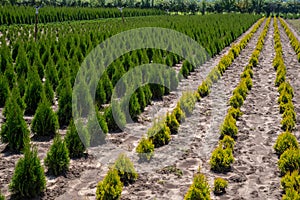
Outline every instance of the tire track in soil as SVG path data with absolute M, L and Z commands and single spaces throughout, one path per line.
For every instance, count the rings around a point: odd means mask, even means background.
M 178 135 L 173 136 L 171 142 L 167 145 L 155 150 L 155 156 L 149 165 L 158 166 L 161 159 L 157 160 L 157 154 L 161 156 L 169 166 L 173 166 L 179 169 L 183 172 L 183 176 L 177 176 L 173 173 L 169 174 L 163 171 L 153 169 L 149 172 L 140 174 L 138 181 L 134 184 L 124 188 L 121 199 L 127 200 L 132 199 L 170 199 L 175 200 L 183 198 L 191 183 L 193 175 L 197 170 L 200 163 L 202 164 L 202 173 L 210 174 L 208 162 L 210 156 L 213 149 L 217 144 L 218 140 L 219 127 L 227 112 L 228 107 L 227 103 L 231 95 L 233 90 L 238 84 L 240 79 L 240 75 L 247 64 L 253 50 L 255 49 L 258 38 L 262 31 L 265 23 L 264 22 L 249 42 L 247 46 L 242 50 L 240 55 L 235 59 L 230 67 L 224 74 L 218 83 L 214 84 L 211 92 L 209 96 L 202 99 L 198 102 L 191 117 L 187 118 L 185 122 L 181 124 Z M 176 158 L 172 160 L 167 157 L 175 154 L 174 149 L 181 151 Z
M 300 64 L 298 61 L 297 56 L 293 48 L 290 43 L 290 41 L 284 29 L 281 25 L 282 24 L 278 22 L 278 26 L 280 31 L 282 47 L 283 53 L 284 62 L 286 66 L 287 69 L 286 78 L 290 83 L 294 90 L 293 104 L 294 104 L 296 115 L 296 126 L 294 131 L 293 132 L 294 134 L 297 138 L 300 143 Z M 293 27 L 289 26 L 289 27 L 295 36 L 299 39 Z

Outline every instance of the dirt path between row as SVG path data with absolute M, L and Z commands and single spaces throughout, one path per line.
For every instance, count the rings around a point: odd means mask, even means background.
M 89 149 L 89 156 L 78 160 L 71 160 L 70 171 L 64 176 L 57 177 L 57 178 L 47 175 L 47 188 L 42 197 L 37 199 L 95 199 L 96 184 L 106 175 L 108 163 L 114 162 L 116 156 L 115 152 L 116 148 L 113 144 L 109 144 L 104 147 Z M 144 113 L 140 115 L 140 122 L 127 125 L 127 131 L 117 134 L 109 134 L 108 139 L 118 146 L 120 152 L 126 152 L 137 165 L 137 156 L 134 149 L 142 135 L 146 133 L 147 129 L 151 126 L 153 119 L 159 116 L 165 115 L 166 112 L 173 109 L 181 95 L 182 91 L 191 90 L 196 90 L 197 86 L 202 82 L 201 70 L 197 69 L 188 79 L 184 79 L 179 85 L 178 90 L 163 98 L 163 101 L 154 102 L 146 108 Z M 0 189 L 9 198 L 8 185 L 13 173 L 16 162 L 23 155 L 14 155 L 2 152 L 6 145 L 0 143 L 0 162 Z M 141 174 L 139 179 L 135 185 L 140 188 L 140 191 L 147 195 L 139 194 L 125 187 L 122 195 L 124 198 L 138 196 L 142 199 L 156 189 L 154 184 L 149 191 L 142 187 L 142 184 L 147 183 L 147 176 Z M 37 141 L 32 142 L 38 147 L 38 155 L 43 160 L 53 140 Z M 218 63 L 220 59 L 224 54 L 228 53 L 229 47 L 225 47 L 220 54 L 211 59 L 204 64 L 201 69 L 208 71 Z M 139 164 L 136 168 L 138 172 L 153 169 L 149 164 L 146 169 L 141 169 Z M 252 26 L 248 31 L 238 38 L 235 43 L 239 41 L 251 30 Z M 190 184 L 191 179 L 187 177 L 184 189 Z M 102 153 L 107 160 L 103 160 L 99 161 Z M 32 117 L 25 117 L 29 125 Z M 60 134 L 64 135 L 67 130 L 60 130 Z M 202 108 L 197 110 L 202 113 Z M 175 182 L 174 185 L 181 185 Z M 257 33 L 254 38 L 258 37 Z M 229 69 L 228 73 L 232 73 Z M 202 120 L 205 120 L 205 115 Z M 110 157 L 106 155 L 113 155 Z

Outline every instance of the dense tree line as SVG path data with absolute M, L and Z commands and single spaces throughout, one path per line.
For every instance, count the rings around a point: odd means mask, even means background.
M 127 7 L 124 11 L 126 16 L 130 16 L 161 14 L 167 12 L 176 12 L 174 13 L 182 12 L 191 14 L 200 13 L 204 14 L 207 12 L 213 12 L 217 13 L 228 12 L 255 13 L 259 14 L 264 13 L 268 15 L 272 13 L 283 14 L 292 13 L 296 14 L 299 13 L 300 6 L 300 2 L 296 0 L 289 0 L 285 1 L 281 0 L 217 0 L 213 1 L 201 0 L 200 1 L 192 0 L 188 1 L 184 0 L 143 0 L 139 1 L 131 0 L 110 0 L 112 1 L 104 0 L 61 0 L 57 1 L 51 0 L 3 0 L 1 5 L 16 5 L 31 6 L 35 5 L 60 6 L 77 7 L 76 10 L 79 10 L 78 7 Z M 96 11 L 92 9 L 88 9 L 90 14 L 84 19 L 95 19 L 95 16 L 115 17 L 120 15 L 117 10 L 107 13 L 107 11 L 101 9 Z M 126 10 L 129 8 L 156 8 L 162 11 L 151 11 L 141 12 L 135 11 L 134 14 L 129 14 Z M 51 14 L 58 15 L 56 12 L 66 12 L 65 8 L 62 10 L 57 8 L 56 11 L 52 11 Z M 77 15 L 83 15 L 81 14 L 87 10 L 82 9 Z M 103 14 L 99 14 L 99 12 L 103 12 Z M 74 15 L 73 18 L 77 18 Z

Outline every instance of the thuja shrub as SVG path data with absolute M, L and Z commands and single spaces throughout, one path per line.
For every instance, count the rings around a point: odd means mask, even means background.
M 238 94 L 242 96 L 243 98 L 244 99 L 245 99 L 248 91 L 248 89 L 245 81 L 241 81 L 239 85 L 233 90 L 233 95 Z
M 281 129 L 285 131 L 289 131 L 293 130 L 293 129 L 296 125 L 295 121 L 291 118 L 293 117 L 285 117 L 287 118 L 283 118 L 281 122 Z
M 234 159 L 232 151 L 230 148 L 223 149 L 223 148 L 219 146 L 212 152 L 212 157 L 211 155 L 210 162 L 211 170 L 215 171 L 216 172 L 225 172 L 231 169 L 231 165 L 234 161 Z
M 286 109 L 287 110 L 294 110 L 294 106 L 292 102 L 293 101 L 289 101 L 288 103 L 281 102 L 279 107 L 280 109 L 280 113 L 284 113 Z
M 5 107 L 5 112 L 6 120 L 4 124 L 2 124 L 1 129 L 1 138 L 2 142 L 7 143 L 8 143 L 8 146 L 11 151 L 19 152 L 23 150 L 26 145 L 28 145 L 29 141 L 30 141 L 29 134 L 30 134 L 26 123 L 23 117 L 23 112 L 19 106 L 17 100 L 17 95 L 16 97 L 14 92 L 13 95 L 9 98 L 10 100 L 7 107 Z
M 216 66 L 218 70 L 220 73 L 221 74 L 223 74 L 225 72 L 226 68 L 226 66 L 222 63 L 221 62 Z
M 56 113 L 52 110 L 51 105 L 46 98 L 44 94 L 43 100 L 39 103 L 39 104 L 35 114 L 31 125 L 31 129 L 34 133 L 35 134 L 39 136 L 55 136 L 59 127 L 58 120 Z
M 68 149 L 65 142 L 63 141 L 59 135 L 56 135 L 56 136 L 54 139 L 53 143 L 50 148 L 44 161 L 46 167 L 47 166 L 48 167 L 48 171 L 56 176 L 60 175 L 64 173 L 68 170 L 70 162 L 69 153 Z
M 226 189 L 228 186 L 228 182 L 225 180 L 219 177 L 217 178 L 215 178 L 214 183 L 214 190 L 213 188 L 214 193 L 219 195 L 220 194 L 226 193 Z
M 165 120 L 158 120 L 160 121 L 155 121 L 152 127 L 148 130 L 147 135 L 148 133 L 148 137 L 152 142 L 153 143 L 155 148 L 157 148 L 165 145 L 168 144 L 171 138 L 170 134 L 171 134 L 169 128 L 164 121 Z
M 178 133 L 179 125 L 180 125 L 176 118 L 175 114 L 174 113 L 170 114 L 171 113 L 167 113 L 166 120 L 165 118 L 166 123 L 170 130 L 171 134 L 176 134 Z
M 181 107 L 180 102 L 178 102 L 176 107 L 175 108 L 172 113 L 173 114 L 175 115 L 177 121 L 180 123 L 184 122 L 184 121 L 186 117 L 185 113 L 182 111 Z
M 184 200 L 210 200 L 210 190 L 208 182 L 205 176 L 199 172 L 194 176 L 193 182 L 189 189 L 184 198 Z
M 146 138 L 142 138 L 139 143 L 136 149 L 136 153 L 137 152 L 139 157 L 141 161 L 147 161 L 151 160 L 151 159 L 154 155 L 154 145 L 151 140 L 150 140 Z
M 240 77 L 243 78 L 249 78 L 247 77 L 253 78 L 253 71 L 249 66 L 247 69 L 247 66 L 243 72 Z
M 229 137 L 235 138 L 238 132 L 238 128 L 236 126 L 236 121 L 233 117 L 232 115 L 227 115 L 224 120 L 223 124 L 221 126 L 221 130 L 220 135 L 221 133 L 221 138 L 222 138 L 226 135 L 231 136 Z
M 106 108 L 104 113 L 104 117 L 106 120 L 107 126 L 109 131 L 120 131 L 120 127 L 118 125 L 115 120 L 118 120 L 118 123 L 123 127 L 126 123 L 126 117 L 124 113 L 121 109 L 119 103 L 116 103 L 114 106 L 114 114 L 118 117 L 114 118 L 112 108 L 112 106 L 110 106 Z
M 124 185 L 130 184 L 136 181 L 138 177 L 138 175 L 135 169 L 133 164 L 129 158 L 124 154 L 120 154 L 116 161 L 114 165 L 114 167 L 117 171 L 121 181 Z
M 229 136 L 225 135 L 222 140 L 219 141 L 219 146 L 223 148 L 224 149 L 228 148 L 232 150 L 233 150 L 235 143 L 234 139 Z
M 282 83 L 285 81 L 286 74 L 283 72 L 278 72 L 275 80 L 275 86 L 277 86 L 277 87 Z
M 31 151 L 29 147 L 26 147 L 26 149 L 24 153 L 24 157 L 20 158 L 16 165 L 14 173 L 11 182 L 9 186 L 11 192 L 18 197 L 25 198 L 33 198 L 41 193 L 46 187 L 46 179 L 44 174 L 44 170 L 37 155 L 37 149 L 33 148 Z
M 96 191 L 96 200 L 119 200 L 121 196 L 123 185 L 117 172 L 114 168 L 110 169 L 104 179 L 98 183 Z
M 206 81 L 201 82 L 203 83 L 198 87 L 198 92 L 202 98 L 206 96 L 210 93 L 210 90 L 208 85 Z
M 287 107 L 282 115 L 283 120 L 285 118 L 290 118 L 293 119 L 296 123 L 296 112 L 288 107 Z
M 27 85 L 25 92 L 24 100 L 26 104 L 25 113 L 26 114 L 32 115 L 35 113 L 39 103 L 41 101 L 43 92 L 43 86 L 37 71 L 36 67 L 32 66 L 28 72 Z
M 189 72 L 189 66 L 187 65 L 189 65 L 188 61 L 184 61 L 182 66 L 180 70 L 180 74 L 181 74 L 185 77 L 183 78 L 187 78 L 189 74 L 190 70 Z
M 280 95 L 278 99 L 278 100 L 279 105 L 282 101 L 282 103 L 287 103 L 292 99 L 292 95 L 287 92 L 284 90 L 280 93 Z
M 1 87 L 0 94 L 0 107 L 4 107 L 6 101 L 9 95 L 9 87 L 8 82 L 5 76 L 1 75 L 0 76 L 0 89 Z
M 300 178 L 299 171 L 295 170 L 297 171 L 289 172 L 281 179 L 281 186 L 282 186 L 284 191 L 286 191 L 290 189 L 294 190 L 298 192 L 300 192 Z
M 286 151 L 286 150 L 290 148 L 299 149 L 299 145 L 297 140 L 295 136 L 292 133 L 288 132 L 282 132 L 278 137 L 274 146 L 274 149 L 278 155 L 280 155 Z
M 280 94 L 285 93 L 289 94 L 289 96 L 290 94 L 293 99 L 294 95 L 294 91 L 293 88 L 288 81 L 284 81 L 286 82 L 281 83 L 279 87 L 278 86 L 278 91 Z
M 238 120 L 240 116 L 241 117 L 243 115 L 242 110 L 241 112 L 240 108 L 238 108 L 230 107 L 228 110 L 228 115 L 231 115 L 234 119 Z
M 300 195 L 299 194 L 296 190 L 292 189 L 287 189 L 285 192 L 285 193 L 282 198 L 282 200 L 298 200 L 300 199 Z
M 64 139 L 67 148 L 69 152 L 69 156 L 72 158 L 78 158 L 83 156 L 86 149 L 86 147 L 84 143 L 82 141 L 83 139 L 87 140 L 88 135 L 85 131 L 85 129 L 83 129 L 81 130 L 81 134 L 85 134 L 80 137 L 79 136 L 77 129 L 73 120 L 71 120 L 70 124 L 67 131 L 66 135 Z M 86 145 L 88 145 L 88 141 L 85 141 Z
M 250 59 L 249 63 L 251 63 L 255 68 L 258 64 L 258 57 L 254 55 L 254 52 Z
M 70 82 L 67 86 L 62 89 L 59 100 L 58 101 L 58 105 L 59 107 L 57 113 L 60 127 L 68 126 L 72 117 L 72 91 Z
M 185 92 L 180 99 L 180 105 L 182 110 L 185 114 L 186 116 L 190 116 L 192 113 L 194 109 L 196 101 L 196 98 L 192 92 Z
M 242 96 L 238 93 L 236 92 L 230 99 L 230 106 L 235 107 L 233 108 L 238 108 L 242 106 L 244 102 L 243 96 Z
M 213 68 L 211 72 L 209 73 L 208 78 L 214 83 L 216 83 L 219 79 L 221 76 L 221 74 L 218 69 L 214 68 Z
M 300 168 L 300 151 L 299 149 L 289 148 L 291 149 L 287 149 L 280 157 L 280 158 L 278 162 L 278 166 L 280 170 L 283 175 L 287 173 L 287 172 L 291 172 L 295 170 L 299 170 Z
M 98 117 L 94 117 L 92 114 L 88 119 L 87 126 L 87 133 L 84 128 L 82 131 L 84 135 L 82 135 L 80 136 L 85 138 L 86 147 L 87 146 L 89 145 L 93 147 L 106 143 L 106 141 L 105 139 L 108 132 L 108 127 L 105 120 L 104 116 L 101 114 L 100 113 L 96 107 L 96 116 Z M 101 129 L 100 131 L 99 126 L 99 124 Z

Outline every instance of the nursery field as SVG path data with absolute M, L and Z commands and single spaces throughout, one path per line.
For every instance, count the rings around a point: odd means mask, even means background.
M 66 15 L 45 13 L 43 23 L 38 25 L 38 33 L 35 40 L 34 27 L 29 12 L 14 15 L 0 14 L 0 42 L 0 200 L 5 199 L 158 199 L 300 199 L 299 183 L 300 159 L 299 138 L 300 114 L 300 30 L 295 21 L 249 14 L 212 14 L 201 16 L 168 16 L 156 10 L 128 10 L 124 23 L 119 17 L 114 10 L 89 12 L 88 8 L 82 14 L 70 9 Z M 93 49 L 106 40 L 125 31 L 140 30 L 147 27 L 157 27 L 177 31 L 186 35 L 202 47 L 200 53 L 173 38 L 167 49 L 150 48 L 129 49 L 152 36 L 140 32 L 130 40 L 120 40 L 117 44 L 108 42 L 113 48 L 98 58 Z M 162 74 L 150 66 L 147 76 L 136 66 L 154 63 L 169 66 L 171 70 L 166 71 Z M 101 62 L 109 64 L 99 81 L 95 77 L 99 70 L 94 66 Z M 163 34 L 154 36 L 157 42 L 163 44 L 166 39 Z M 88 107 L 91 103 L 97 116 L 90 118 Z M 118 56 L 124 46 L 128 50 L 125 54 Z M 165 85 L 154 84 L 151 80 L 158 80 Z M 129 77 L 135 69 L 139 76 Z M 123 91 L 117 89 L 121 79 Z M 87 62 L 89 67 L 84 70 L 80 70 Z M 133 82 L 140 86 L 134 91 Z M 87 59 L 91 54 L 96 62 Z M 93 94 L 95 88 L 94 100 L 89 96 Z M 130 116 L 124 114 L 127 108 Z M 116 56 L 112 63 L 108 61 Z M 79 81 L 81 87 L 75 87 Z M 128 74 L 128 79 L 122 79 Z

